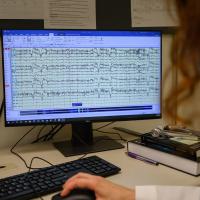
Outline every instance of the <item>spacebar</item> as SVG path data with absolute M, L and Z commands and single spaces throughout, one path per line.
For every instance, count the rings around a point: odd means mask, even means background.
M 6 197 L 1 197 L 1 200 L 12 200 L 10 199 L 14 200 L 12 199 L 16 200 L 18 199 L 23 200 L 21 199 L 27 199 L 27 197 L 31 198 L 35 196 L 34 194 L 34 190 L 32 189 L 28 189 L 30 190 L 24 190 L 26 191 L 18 192 L 10 195 L 4 196 Z M 24 198 L 23 197 L 24 195 Z

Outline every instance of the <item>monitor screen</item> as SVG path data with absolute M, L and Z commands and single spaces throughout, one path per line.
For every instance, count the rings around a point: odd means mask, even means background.
M 4 80 L 5 104 L 5 121 L 7 126 L 60 123 L 68 123 L 80 121 L 100 121 L 138 119 L 161 118 L 161 33 L 157 31 L 105 30 L 3 30 L 2 33 Z

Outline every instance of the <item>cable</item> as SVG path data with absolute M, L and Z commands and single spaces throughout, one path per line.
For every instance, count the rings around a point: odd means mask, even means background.
M 46 126 L 45 124 L 44 126 L 42 126 L 36 138 L 37 141 L 40 137 L 40 133 L 41 135 L 42 131 Z
M 29 167 L 27 163 L 23 158 L 23 157 L 18 154 L 18 153 L 14 151 L 14 148 L 19 144 L 21 140 L 27 136 L 32 130 L 36 128 L 35 126 L 33 127 L 26 132 L 13 146 L 10 150 L 11 153 L 15 155 L 22 160 L 25 165 L 27 169 L 31 170 L 32 169 L 41 169 L 39 168 L 33 168 L 31 167 L 32 163 L 32 161 Z M 52 164 L 46 160 L 45 160 L 42 158 L 36 157 L 31 158 L 34 160 L 33 158 L 37 158 L 42 160 L 46 162 L 51 165 L 54 165 Z M 80 141 L 86 145 L 89 145 L 83 141 L 80 137 L 76 135 L 76 136 L 79 140 Z M 81 155 L 81 158 L 77 158 L 80 159 L 86 156 L 86 155 L 85 153 L 82 157 Z
M 113 132 L 109 132 L 97 130 L 94 130 L 101 133 L 112 134 L 118 135 L 120 139 L 118 140 L 121 140 L 125 142 L 127 142 L 127 140 L 122 137 L 119 133 Z M 111 137 L 111 140 L 115 140 L 117 139 L 112 139 Z
M 1 103 L 0 112 L 0 118 L 2 116 L 4 104 L 4 97 Z
M 97 143 L 103 141 L 108 141 L 106 140 L 113 141 L 119 141 L 120 140 L 121 142 L 121 139 L 117 139 L 109 138 L 101 138 L 95 141 L 95 143 Z M 126 140 L 126 142 L 127 142 L 127 141 Z
M 36 143 L 43 139 L 43 141 L 47 141 L 45 140 L 49 137 L 47 136 L 52 133 L 59 125 L 57 125 L 51 129 L 48 133 L 38 138 L 32 142 L 33 143 L 31 144 Z
M 55 165 L 48 161 L 40 157 L 36 156 L 32 158 L 30 164 L 29 168 L 30 166 L 29 171 L 29 173 L 32 168 L 32 166 L 34 159 L 38 159 L 43 161 L 47 163 L 51 166 L 55 166 Z
M 22 136 L 13 146 L 10 150 L 11 154 L 12 153 L 21 159 L 24 163 L 27 169 L 28 168 L 29 170 L 29 167 L 25 160 L 16 152 L 15 153 L 14 149 L 24 137 L 26 137 L 35 127 L 36 126 L 33 127 Z
M 93 131 L 97 131 L 110 125 L 116 122 L 117 121 L 112 121 L 114 122 L 109 122 L 108 124 L 98 127 L 100 128 L 94 129 L 93 130 Z
M 42 131 L 46 126 L 45 124 L 40 130 L 36 138 L 32 143 L 32 144 L 35 143 L 39 142 L 40 140 L 45 138 L 48 133 L 49 135 L 49 132 L 46 134 L 42 136 L 39 135 L 43 132 Z M 52 130 L 53 129 L 49 130 L 52 131 Z
M 121 140 L 126 142 L 127 140 L 122 137 L 119 133 L 115 132 L 114 132 L 100 131 L 100 129 L 104 128 L 116 122 L 117 121 L 112 121 L 114 122 L 109 122 L 109 123 L 100 127 L 96 129 L 93 129 L 93 131 L 96 131 L 101 133 L 114 134 L 118 135 L 120 137 L 120 141 Z M 116 139 L 112 139 L 110 140 L 114 140 Z
M 49 140 L 53 139 L 53 137 L 66 125 L 56 125 L 56 126 L 51 129 L 53 130 L 51 130 L 46 134 L 40 137 L 39 137 L 41 133 L 42 129 L 43 131 L 43 126 L 41 129 L 36 140 L 35 140 L 31 143 L 36 143 L 40 141 L 41 140 L 45 141 L 49 141 Z M 100 127 L 96 129 L 93 129 L 93 131 L 99 131 L 99 130 L 108 126 L 111 124 L 115 123 L 115 120 L 114 122 L 110 122 L 107 124 Z M 80 138 L 81 137 L 77 138 L 80 139 Z
M 47 139 L 45 140 L 47 141 L 52 140 L 55 135 L 66 125 L 64 124 L 62 124 L 62 126 L 61 124 L 59 128 L 59 125 L 57 130 L 54 130 L 56 131 L 48 135 Z
M 51 163 L 47 161 L 42 158 L 37 157 L 33 157 L 31 161 L 29 167 L 26 161 L 21 157 L 23 156 L 20 156 L 16 151 L 15 153 L 14 148 L 18 145 L 20 141 L 28 135 L 32 130 L 36 128 L 36 126 L 35 126 L 33 127 L 24 134 L 13 146 L 10 150 L 11 154 L 12 153 L 21 159 L 24 163 L 27 169 L 28 168 L 29 170 L 34 169 L 41 169 L 39 168 L 33 168 L 31 167 L 32 165 L 33 160 L 36 158 L 40 159 L 48 163 L 49 164 L 54 165 L 52 164 Z
M 37 159 L 41 160 L 47 163 L 52 166 L 56 166 L 55 165 L 48 161 L 40 157 L 36 156 L 31 159 L 29 167 L 27 163 L 23 157 L 18 154 L 18 153 L 14 151 L 14 149 L 20 142 L 24 138 L 34 129 L 37 127 L 34 126 L 25 133 L 13 146 L 10 150 L 11 154 L 12 153 L 22 160 L 28 170 L 28 173 L 26 175 L 27 177 L 28 175 L 32 169 L 34 170 L 37 169 L 37 170 L 42 168 L 33 168 L 32 166 L 34 160 Z M 76 159 L 77 160 L 83 159 L 87 154 L 83 154 L 80 158 Z M 57 132 L 65 125 L 61 125 L 58 130 L 55 131 Z M 41 200 L 45 200 L 41 197 L 43 196 L 38 196 Z M 44 127 L 41 128 L 39 133 L 41 133 L 41 132 Z M 59 126 L 56 126 L 52 129 L 54 129 Z M 27 178 L 27 180 L 30 181 L 28 176 Z M 33 190 L 32 184 L 29 185 L 31 186 Z M 59 168 L 58 168 L 58 169 L 62 170 Z M 81 140 L 80 137 L 79 139 Z
M 36 157 L 38 156 L 34 157 L 31 159 L 31 160 L 28 172 L 26 175 L 26 176 L 30 175 L 29 174 L 31 170 L 31 169 L 35 169 L 36 168 L 32 168 L 32 166 L 34 159 L 38 159 L 43 161 L 47 163 L 52 166 L 55 166 L 53 164 L 46 160 L 40 157 Z M 43 196 L 38 195 L 38 196 L 41 200 L 45 200 L 41 197 Z M 30 186 L 33 190 L 36 188 L 32 187 L 32 186 L 31 182 L 30 182 Z M 27 177 L 28 182 L 29 181 L 31 180 L 28 178 L 30 177 Z
M 48 136 L 52 134 L 54 131 L 55 129 L 56 131 L 56 128 L 60 125 L 56 125 L 53 127 L 52 128 L 48 133 L 44 135 L 43 141 L 47 141 Z

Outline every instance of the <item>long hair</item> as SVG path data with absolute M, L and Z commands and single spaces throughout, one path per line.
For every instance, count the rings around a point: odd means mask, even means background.
M 171 50 L 171 55 L 172 67 L 176 68 L 177 72 L 181 77 L 178 81 L 177 86 L 172 90 L 170 94 L 166 99 L 166 110 L 169 116 L 173 117 L 177 122 L 181 122 L 189 125 L 191 121 L 180 116 L 174 110 L 189 98 L 193 95 L 197 85 L 200 80 L 200 0 L 174 0 L 175 6 L 176 6 L 177 14 L 179 22 L 179 26 L 173 40 Z

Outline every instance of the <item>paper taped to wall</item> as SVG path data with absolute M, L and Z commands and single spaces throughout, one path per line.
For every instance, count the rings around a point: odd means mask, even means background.
M 96 27 L 96 16 L 95 1 L 93 0 L 86 0 L 82 1 L 78 0 L 45 0 L 44 13 L 45 17 L 44 22 L 44 27 L 47 28 L 58 28 L 79 29 L 95 29 Z
M 176 14 L 175 7 L 173 4 L 167 5 L 167 1 L 165 0 L 131 0 L 131 9 L 132 23 L 132 27 L 171 27 L 179 25 L 176 19 Z

